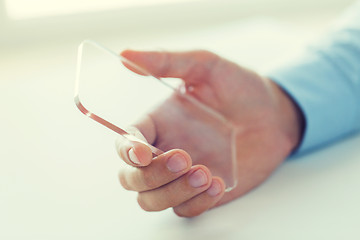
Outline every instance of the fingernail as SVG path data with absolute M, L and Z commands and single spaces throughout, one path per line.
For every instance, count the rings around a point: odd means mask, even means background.
M 179 172 L 187 168 L 188 165 L 186 160 L 181 154 L 177 153 L 170 157 L 167 162 L 167 167 L 170 171 L 175 173 L 178 172 Z
M 210 196 L 214 197 L 218 195 L 221 191 L 222 190 L 221 186 L 217 181 L 213 181 L 211 185 L 207 191 L 206 191 Z
M 199 169 L 192 173 L 189 178 L 189 183 L 192 187 L 196 188 L 200 187 L 204 185 L 208 182 L 208 179 L 206 173 L 201 169 Z
M 133 148 L 131 148 L 128 153 L 131 163 L 132 162 L 135 164 L 140 164 L 140 162 L 138 158 L 135 153 Z

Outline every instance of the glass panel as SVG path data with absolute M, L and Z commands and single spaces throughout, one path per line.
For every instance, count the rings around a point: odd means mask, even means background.
M 181 81 L 170 78 L 156 78 L 140 67 L 99 44 L 90 40 L 86 40 L 79 46 L 77 77 L 75 93 L 75 102 L 80 111 L 89 117 L 119 134 L 133 141 L 142 141 L 133 136 L 129 136 L 123 129 L 129 126 L 147 113 L 155 123 L 157 135 L 154 145 L 148 145 L 156 156 L 173 148 L 179 148 L 188 152 L 192 158 L 194 164 L 202 164 L 208 167 L 214 176 L 222 177 L 226 184 L 227 190 L 231 190 L 236 184 L 235 172 L 236 168 L 236 150 L 235 146 L 236 130 L 224 117 L 186 92 Z M 124 66 L 130 66 L 140 74 L 136 74 Z

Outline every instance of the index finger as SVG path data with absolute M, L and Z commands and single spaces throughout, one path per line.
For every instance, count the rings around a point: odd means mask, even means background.
M 157 77 L 169 77 L 180 78 L 189 84 L 195 84 L 200 81 L 209 80 L 211 76 L 208 76 L 213 68 L 219 61 L 220 57 L 215 54 L 208 51 L 202 50 L 183 52 L 167 52 L 141 51 L 125 50 L 120 55 L 141 67 L 153 75 Z M 146 74 L 135 67 L 124 62 L 124 65 L 131 70 L 139 74 Z

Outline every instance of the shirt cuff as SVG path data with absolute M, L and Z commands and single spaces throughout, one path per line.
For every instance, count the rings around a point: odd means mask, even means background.
M 356 117 L 357 113 L 356 99 L 351 84 L 347 84 L 344 75 L 331 62 L 326 60 L 324 56 L 314 53 L 315 54 L 305 56 L 291 65 L 284 68 L 273 71 L 268 76 L 288 93 L 298 105 L 302 111 L 305 119 L 305 127 L 302 140 L 294 154 L 303 153 L 331 142 L 353 131 L 356 126 Z

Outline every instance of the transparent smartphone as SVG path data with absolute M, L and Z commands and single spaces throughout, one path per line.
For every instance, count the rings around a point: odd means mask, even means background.
M 76 105 L 83 114 L 117 133 L 121 136 L 131 141 L 139 141 L 149 146 L 155 156 L 171 149 L 178 148 L 185 150 L 190 154 L 194 164 L 202 164 L 208 167 L 213 175 L 223 178 L 228 192 L 236 186 L 236 129 L 220 114 L 187 92 L 181 79 L 157 78 L 136 64 L 92 40 L 85 40 L 80 44 L 78 52 L 77 74 L 74 100 Z M 150 116 L 154 122 L 157 136 L 155 142 L 150 144 L 127 133 L 124 129 L 146 115 Z M 131 68 L 137 72 L 130 71 L 125 65 Z

